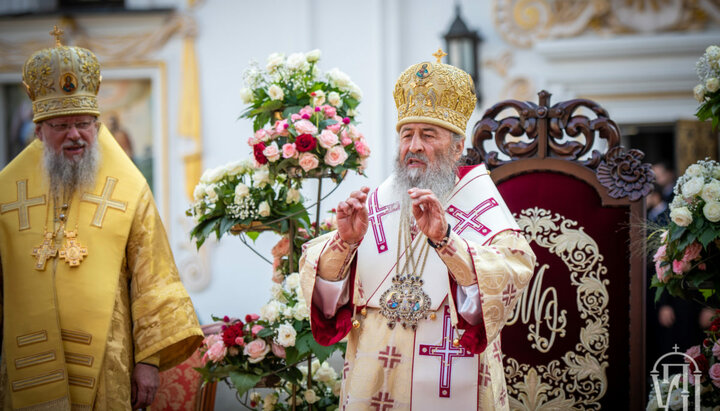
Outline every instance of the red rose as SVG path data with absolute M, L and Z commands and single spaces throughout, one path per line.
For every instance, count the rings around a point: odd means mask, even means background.
M 243 327 L 244 325 L 241 320 L 235 323 L 229 326 L 223 331 L 222 336 L 223 341 L 226 347 L 230 347 L 238 345 L 236 341 L 238 337 L 243 338 Z
M 704 374 L 707 373 L 707 372 L 709 368 L 709 364 L 707 358 L 702 354 L 699 355 L 693 358 L 698 367 L 698 370 Z M 695 366 L 696 365 L 691 362 L 690 363 L 690 372 L 694 372 L 695 370 Z
M 269 161 L 268 160 L 263 153 L 263 151 L 266 147 L 264 143 L 260 142 L 261 143 L 258 143 L 253 146 L 254 156 L 255 160 L 260 164 L 265 164 Z
M 312 135 L 308 134 L 302 134 L 297 137 L 295 143 L 297 152 L 307 152 L 313 150 L 316 146 L 316 139 Z

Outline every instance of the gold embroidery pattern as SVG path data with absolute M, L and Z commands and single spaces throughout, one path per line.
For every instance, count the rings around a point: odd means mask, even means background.
M 12 211 L 18 211 L 19 227 L 20 231 L 25 230 L 30 228 L 30 224 L 28 210 L 31 206 L 45 205 L 45 196 L 43 195 L 31 198 L 27 198 L 27 179 L 16 182 L 17 190 L 17 199 L 15 202 L 7 203 L 0 205 L 0 214 Z
M 15 360 L 15 365 L 16 369 L 19 369 L 43 363 L 53 361 L 57 358 L 54 351 L 49 351 L 47 352 L 41 353 L 29 356 L 19 358 Z
M 66 363 L 84 366 L 91 367 L 94 361 L 93 356 L 78 353 L 66 352 L 65 355 L 65 359 Z
M 125 212 L 127 208 L 127 203 L 121 201 L 113 200 L 112 195 L 118 181 L 119 180 L 113 177 L 107 177 L 102 193 L 100 196 L 88 193 L 84 193 L 81 198 L 81 201 L 93 203 L 97 205 L 96 211 L 91 224 L 96 227 L 101 228 L 108 208 L 113 208 Z
M 95 386 L 95 378 L 91 377 L 75 376 L 69 374 L 68 380 L 69 384 L 86 388 L 91 389 Z
M 61 337 L 63 341 L 73 342 L 81 344 L 90 345 L 92 341 L 92 335 L 84 332 L 71 330 L 61 329 Z
M 609 301 L 607 269 L 601 262 L 605 259 L 599 250 L 596 242 L 575 222 L 555 213 L 535 207 L 523 210 L 516 219 L 528 241 L 547 249 L 561 258 L 570 272 L 570 283 L 577 288 L 577 306 L 581 319 L 586 322 L 580 330 L 575 350 L 566 352 L 560 360 L 552 360 L 546 365 L 531 366 L 527 364 L 520 364 L 509 356 L 505 370 L 511 409 L 532 410 L 539 409 L 600 409 L 599 401 L 606 394 L 609 338 L 609 311 L 607 307 Z M 540 344 L 538 329 L 531 330 L 528 338 Z
M 43 330 L 36 332 L 32 333 L 23 335 L 16 337 L 18 347 L 22 347 L 36 343 L 47 341 L 47 332 Z
M 64 380 L 64 370 L 56 370 L 49 373 L 37 376 L 13 381 L 11 385 L 13 390 L 15 392 L 27 389 L 34 388 L 38 386 L 44 385 Z

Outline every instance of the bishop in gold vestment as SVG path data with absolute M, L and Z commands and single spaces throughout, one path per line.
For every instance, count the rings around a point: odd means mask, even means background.
M 163 370 L 182 362 L 198 347 L 202 337 L 192 303 L 179 278 L 167 237 L 147 182 L 106 128 L 94 120 L 98 114 L 96 96 L 100 81 L 99 66 L 94 55 L 86 49 L 61 46 L 59 40 L 56 47 L 39 51 L 27 61 L 24 71 L 24 80 L 33 104 L 37 134 L 42 140 L 35 140 L 0 172 L 0 276 L 2 288 L 2 362 L 0 396 L 4 409 L 41 410 L 131 410 L 131 397 L 140 395 L 133 374 L 141 366 Z M 74 190 L 57 190 L 52 182 L 57 180 L 48 170 L 48 150 L 59 150 L 59 156 L 82 157 L 94 147 L 98 159 L 90 183 L 77 185 Z
M 310 306 L 313 335 L 320 344 L 330 345 L 348 336 L 340 408 L 344 410 L 493 410 L 509 408 L 499 333 L 533 274 L 535 257 L 483 165 L 455 168 L 462 151 L 465 127 L 475 105 L 474 88 L 468 74 L 438 61 L 415 64 L 402 73 L 394 91 L 398 114 L 399 149 L 395 173 L 376 189 L 362 188 L 337 207 L 338 230 L 306 243 L 300 268 L 302 290 Z

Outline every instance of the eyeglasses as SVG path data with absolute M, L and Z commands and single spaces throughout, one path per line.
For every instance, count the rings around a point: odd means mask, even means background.
M 94 118 L 93 120 L 74 122 L 76 123 L 63 123 L 53 124 L 49 122 L 45 122 L 53 131 L 58 132 L 65 132 L 69 130 L 74 126 L 78 130 L 84 131 L 89 129 L 95 122 Z

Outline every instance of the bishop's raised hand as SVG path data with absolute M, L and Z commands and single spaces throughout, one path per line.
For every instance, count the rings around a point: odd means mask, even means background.
M 337 207 L 337 216 L 338 233 L 341 239 L 348 243 L 357 243 L 363 238 L 368 228 L 368 212 L 365 205 L 369 191 L 369 187 L 362 187 L 360 190 L 352 192 L 347 200 L 340 202 Z
M 412 211 L 418 227 L 429 239 L 435 243 L 440 242 L 444 237 L 447 231 L 447 223 L 445 219 L 445 212 L 443 206 L 431 190 L 414 188 L 407 191 L 412 201 Z

